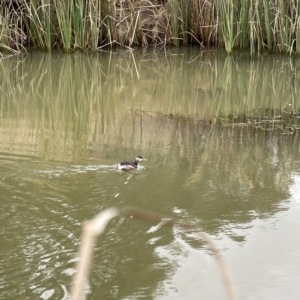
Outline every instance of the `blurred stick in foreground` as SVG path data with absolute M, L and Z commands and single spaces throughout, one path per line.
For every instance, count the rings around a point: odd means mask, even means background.
M 233 286 L 232 281 L 222 256 L 220 252 L 214 244 L 210 237 L 206 233 L 202 232 L 196 227 L 190 224 L 173 220 L 148 211 L 135 208 L 126 208 L 122 209 L 116 208 L 109 208 L 99 213 L 99 214 L 93 219 L 84 223 L 83 228 L 83 233 L 79 253 L 79 260 L 76 268 L 78 272 L 74 275 L 71 294 L 71 300 L 84 300 L 84 286 L 89 277 L 93 251 L 96 239 L 98 235 L 103 233 L 109 221 L 118 216 L 128 216 L 143 220 L 149 221 L 155 223 L 161 223 L 170 227 L 177 226 L 182 228 L 191 230 L 207 244 L 208 249 L 213 252 L 219 267 L 224 285 L 230 300 L 238 300 L 237 296 Z

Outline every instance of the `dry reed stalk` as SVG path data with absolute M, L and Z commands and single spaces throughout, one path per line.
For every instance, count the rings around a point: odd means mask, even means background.
M 95 243 L 97 236 L 103 233 L 109 221 L 118 216 L 123 216 L 132 217 L 154 223 L 160 223 L 172 227 L 177 226 L 184 229 L 191 230 L 206 243 L 207 243 L 208 249 L 212 251 L 217 262 L 228 297 L 231 300 L 236 300 L 238 299 L 230 276 L 223 258 L 220 252 L 213 242 L 209 235 L 201 231 L 196 227 L 188 223 L 176 221 L 172 219 L 161 216 L 155 213 L 135 208 L 126 208 L 122 209 L 116 208 L 110 208 L 101 212 L 93 219 L 84 223 L 83 228 L 83 234 L 79 251 L 79 257 L 80 259 L 77 264 L 77 274 L 74 276 L 71 294 L 71 300 L 84 300 L 84 290 L 83 290 L 85 283 L 88 279 L 91 266 L 92 256 Z
M 20 17 L 19 18 L 21 9 L 18 2 L 14 6 L 12 1 L 8 0 L 6 5 L 0 5 L 0 51 L 3 50 L 9 52 L 13 54 L 18 54 L 26 50 L 24 46 L 26 41 L 26 35 L 22 27 L 22 21 Z

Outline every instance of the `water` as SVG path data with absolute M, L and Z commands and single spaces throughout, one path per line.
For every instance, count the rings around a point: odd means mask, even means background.
M 239 54 L 228 57 L 223 53 L 211 51 L 201 52 L 197 49 L 163 51 L 102 53 L 95 55 L 76 53 L 71 55 L 31 53 L 27 58 L 13 57 L 1 60 L 0 85 L 0 231 L 1 254 L 0 267 L 0 299 L 67 299 L 75 269 L 82 223 L 107 207 L 134 206 L 193 224 L 209 234 L 219 247 L 227 263 L 240 299 L 299 299 L 300 236 L 299 205 L 300 162 L 299 145 L 299 95 L 298 58 L 271 56 L 250 59 L 247 55 Z M 226 295 L 215 260 L 202 241 L 186 231 L 123 217 L 114 219 L 97 242 L 93 262 L 91 277 L 86 287 L 87 299 L 226 299 Z M 134 159 L 136 155 L 143 155 L 149 160 L 141 163 L 146 169 L 130 173 L 117 171 L 114 166 L 123 159 Z

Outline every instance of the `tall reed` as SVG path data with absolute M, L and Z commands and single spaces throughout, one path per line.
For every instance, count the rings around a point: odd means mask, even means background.
M 85 49 L 87 40 L 85 32 L 86 32 L 86 19 L 84 18 L 86 10 L 87 10 L 85 4 L 84 6 L 84 1 L 80 0 L 75 0 L 74 3 L 74 11 L 72 15 L 73 30 L 74 38 L 74 48 L 78 47 L 82 49 Z
M 25 17 L 24 20 L 28 26 L 27 30 L 30 34 L 30 40 L 36 49 L 37 48 L 51 50 L 51 33 L 50 10 L 50 0 L 33 0 L 28 3 L 24 0 L 24 4 L 28 13 L 28 18 Z M 28 24 L 26 21 L 29 19 Z
M 263 0 L 264 19 L 265 22 L 264 22 L 266 34 L 266 45 L 268 49 L 268 50 L 272 50 L 273 48 L 272 29 L 272 26 L 270 18 L 270 2 L 267 0 Z
M 15 7 L 11 6 L 1 5 L 0 8 L 0 50 L 8 51 L 14 53 L 19 53 L 24 50 L 25 50 L 24 45 L 26 38 L 26 34 L 24 33 L 23 20 L 19 17 L 20 11 L 18 5 Z
M 172 11 L 171 9 L 172 15 L 172 25 L 173 37 L 172 37 L 174 45 L 177 46 L 179 46 L 179 21 L 180 21 L 178 17 L 179 1 L 180 0 L 172 0 L 172 5 L 171 3 Z
M 129 0 L 95 1 L 81 0 L 66 1 L 50 0 L 40 0 L 20 1 L 6 0 L 4 5 L 0 6 L 0 49 L 6 49 L 21 52 L 22 47 L 33 47 L 50 51 L 52 47 L 59 47 L 69 51 L 76 49 L 92 49 L 96 50 L 105 46 L 120 44 L 125 46 L 140 45 L 163 45 L 172 44 L 176 46 L 183 44 L 197 44 L 224 47 L 228 54 L 235 49 L 243 49 L 248 48 L 251 54 L 274 51 L 291 54 L 295 52 L 300 54 L 300 1 L 269 0 L 146 0 L 141 1 Z
M 90 32 L 89 39 L 91 42 L 91 49 L 96 50 L 98 46 L 100 36 L 99 31 L 101 19 L 101 13 L 100 15 L 101 7 L 101 1 L 89 1 L 88 5 L 89 5 L 88 9 L 89 13 L 88 12 L 89 20 L 89 30 Z
M 0 9 L 1 13 L 0 14 L 0 50 L 3 49 L 8 49 L 9 47 L 9 34 L 8 21 L 7 10 L 5 7 L 1 7 Z
M 191 6 L 191 0 L 181 0 L 182 14 L 182 36 L 183 42 L 185 45 L 189 43 L 190 39 L 189 30 L 189 18 Z
M 233 1 L 234 0 L 218 0 L 219 16 L 219 23 L 218 25 L 222 39 L 221 43 L 224 43 L 225 47 L 225 50 L 229 53 L 231 52 L 234 46 L 234 41 L 235 37 L 234 32 L 234 13 L 235 7 Z
M 104 1 L 102 7 L 102 42 L 107 43 L 111 45 L 114 39 L 117 39 L 116 22 L 116 7 L 114 6 L 112 1 Z
M 56 9 L 57 17 L 59 28 L 59 36 L 62 43 L 63 48 L 67 52 L 71 50 L 72 34 L 72 21 L 74 14 L 74 10 L 73 12 L 74 5 L 72 1 L 64 1 L 54 0 L 54 4 Z M 74 33 L 78 35 L 78 31 Z

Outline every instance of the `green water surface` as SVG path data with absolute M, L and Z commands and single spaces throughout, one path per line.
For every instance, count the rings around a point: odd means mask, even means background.
M 241 53 L 228 56 L 224 53 L 190 48 L 161 51 L 117 51 L 96 54 L 78 53 L 67 55 L 59 53 L 31 53 L 26 57 L 18 56 L 4 58 L 0 62 L 0 299 L 68 299 L 78 254 L 82 223 L 108 207 L 134 206 L 193 224 L 210 235 L 220 249 L 230 271 L 239 299 L 300 299 L 299 281 L 300 255 L 300 181 L 299 122 L 300 94 L 299 59 L 279 56 L 250 57 Z M 227 299 L 218 268 L 212 255 L 201 240 L 188 231 L 163 226 L 130 218 L 121 217 L 113 220 L 96 244 L 90 279 L 84 289 L 88 299 Z M 129 173 L 115 170 L 116 164 L 125 159 L 134 159 L 136 155 L 144 155 L 148 160 L 142 163 L 145 169 Z

